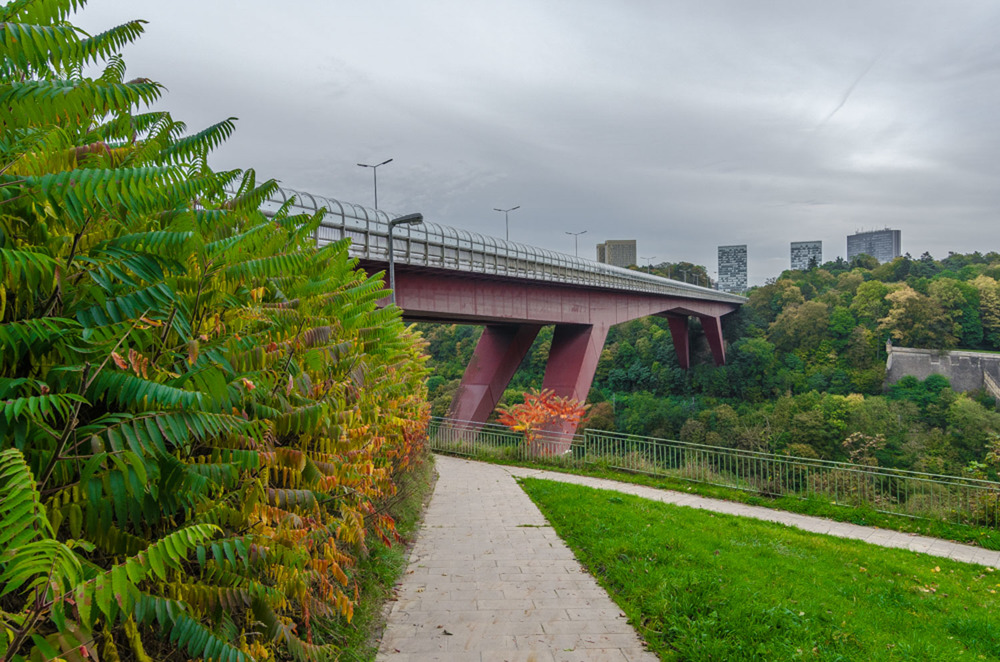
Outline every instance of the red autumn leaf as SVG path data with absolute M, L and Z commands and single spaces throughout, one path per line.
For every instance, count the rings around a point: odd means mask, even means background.
M 124 358 L 114 351 L 111 352 L 111 357 L 117 366 L 121 369 L 126 370 L 128 369 L 128 365 Z

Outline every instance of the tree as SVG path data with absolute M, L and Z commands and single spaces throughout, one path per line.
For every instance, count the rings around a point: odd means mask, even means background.
M 394 476 L 419 458 L 427 420 L 421 343 L 401 322 L 399 309 L 376 305 L 386 295 L 382 281 L 357 270 L 342 241 L 317 250 L 311 238 L 322 217 L 295 216 L 287 205 L 268 218 L 258 208 L 277 185 L 257 182 L 253 171 L 215 173 L 206 165 L 208 153 L 235 129 L 231 118 L 191 135 L 166 112 L 138 112 L 161 95 L 163 86 L 146 79 L 123 81 L 124 63 L 116 53 L 143 32 L 138 20 L 89 38 L 67 23 L 69 12 L 85 3 L 65 0 L 19 0 L 0 7 L 2 40 L 0 175 L 0 589 L 0 658 L 5 660 L 94 658 L 244 660 L 280 657 L 302 660 L 337 654 L 312 626 L 317 619 L 351 618 L 356 585 L 352 567 L 373 537 L 387 542 L 394 534 L 393 522 L 378 509 L 394 491 Z M 103 64 L 97 79 L 81 73 Z
M 608 431 L 616 431 L 613 402 L 604 401 L 592 404 L 587 416 L 583 422 L 584 427 L 588 429 Z
M 908 347 L 939 348 L 943 349 L 954 347 L 957 343 L 956 327 L 946 312 L 937 301 L 916 291 L 907 285 L 905 285 L 885 296 L 891 306 L 887 316 L 879 320 L 879 330 L 890 335 L 898 343 Z
M 958 451 L 959 461 L 963 463 L 983 457 L 987 450 L 987 443 L 993 440 L 1000 431 L 1000 413 L 988 409 L 963 394 L 953 400 L 945 414 L 952 445 Z
M 872 331 L 863 326 L 856 326 L 852 331 L 845 344 L 843 356 L 849 366 L 855 369 L 865 369 L 871 367 L 875 360 L 877 353 L 878 339 Z
M 991 277 L 980 275 L 972 281 L 972 285 L 978 289 L 980 304 L 980 315 L 985 341 L 992 348 L 1000 349 L 1000 285 Z
M 982 341 L 983 331 L 978 308 L 978 292 L 974 287 L 951 278 L 939 278 L 929 284 L 928 289 L 929 295 L 941 308 L 952 325 L 954 334 L 961 340 L 961 344 L 966 347 L 977 347 Z
M 842 446 L 847 453 L 848 459 L 851 463 L 877 467 L 879 463 L 876 455 L 886 447 L 886 439 L 882 434 L 868 435 L 861 432 L 853 432 L 843 441 Z
M 864 279 L 860 272 L 845 272 L 837 275 L 836 285 L 836 289 L 841 295 L 841 303 L 844 305 L 849 305 L 858 289 L 864 281 Z
M 857 325 L 855 319 L 847 307 L 841 306 L 836 306 L 831 313 L 830 317 L 829 328 L 830 333 L 838 349 L 843 349 L 849 337 Z
M 733 391 L 737 397 L 753 402 L 757 402 L 772 396 L 781 390 L 782 382 L 782 371 L 776 355 L 775 345 L 762 338 L 748 338 L 735 342 L 729 353 L 728 377 Z
M 851 258 L 850 263 L 851 268 L 858 268 L 868 270 L 870 271 L 876 269 L 879 265 L 878 259 L 870 255 L 862 253 Z
M 524 394 L 523 402 L 499 409 L 498 422 L 515 432 L 523 433 L 525 444 L 530 446 L 541 433 L 557 424 L 568 423 L 575 427 L 586 413 L 587 406 L 574 399 L 556 395 L 551 389 L 533 390 Z
M 800 288 L 789 279 L 780 279 L 776 281 L 754 289 L 749 294 L 748 304 L 765 324 L 771 324 L 783 310 L 789 307 L 804 303 L 805 299 Z
M 886 285 L 878 281 L 867 281 L 858 286 L 854 297 L 849 307 L 860 323 L 864 324 L 873 330 L 879 320 L 887 315 L 889 308 L 886 298 L 890 290 Z
M 806 353 L 814 351 L 827 336 L 829 324 L 829 306 L 818 301 L 808 301 L 801 305 L 786 308 L 769 327 L 768 338 L 779 350 L 789 352 L 795 351 Z

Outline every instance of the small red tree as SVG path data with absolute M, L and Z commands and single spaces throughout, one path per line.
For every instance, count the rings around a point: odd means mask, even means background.
M 577 400 L 567 397 L 556 396 L 552 390 L 546 389 L 540 391 L 535 389 L 525 393 L 523 403 L 500 408 L 499 422 L 515 432 L 524 432 L 525 443 L 530 445 L 542 430 L 564 422 L 568 422 L 577 425 L 586 411 L 587 406 Z

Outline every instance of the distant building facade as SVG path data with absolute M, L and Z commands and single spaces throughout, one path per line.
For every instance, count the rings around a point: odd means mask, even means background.
M 808 270 L 812 265 L 819 266 L 822 262 L 822 241 L 804 241 L 800 242 L 791 242 L 790 253 L 790 267 L 794 270 Z
M 747 245 L 718 246 L 718 290 L 738 293 L 743 292 L 747 289 Z
M 866 232 L 860 232 L 847 236 L 847 257 L 848 261 L 861 254 L 868 254 L 875 258 L 881 263 L 888 262 L 901 255 L 901 230 L 886 229 Z
M 626 267 L 637 264 L 637 251 L 636 240 L 608 240 L 597 245 L 597 260 L 598 262 L 620 267 Z

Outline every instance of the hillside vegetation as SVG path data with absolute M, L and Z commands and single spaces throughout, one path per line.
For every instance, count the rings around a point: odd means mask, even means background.
M 384 512 L 400 474 L 422 457 L 427 411 L 421 341 L 401 324 L 398 308 L 375 305 L 385 295 L 382 280 L 357 270 L 344 241 L 316 249 L 312 237 L 320 217 L 292 216 L 286 207 L 267 217 L 257 209 L 275 182 L 256 183 L 253 171 L 213 172 L 207 154 L 234 131 L 233 118 L 193 133 L 167 112 L 139 110 L 162 97 L 163 85 L 143 78 L 127 80 L 120 50 L 142 34 L 143 22 L 132 21 L 88 37 L 66 22 L 80 0 L 16 0 L 0 7 L 0 123 L 0 603 L 0 660 L 318 660 L 338 657 L 338 643 L 323 638 L 331 623 L 351 621 L 358 590 L 354 569 L 371 547 L 395 538 L 394 521 Z
M 714 368 L 704 341 L 695 334 L 694 367 L 686 372 L 678 366 L 666 319 L 648 318 L 613 327 L 606 343 L 589 398 L 591 409 L 585 425 L 602 429 L 828 459 L 852 459 L 934 472 L 994 475 L 1000 418 L 989 397 L 954 393 L 944 379 L 904 380 L 883 395 L 886 340 L 909 347 L 1000 351 L 1000 253 L 975 253 L 936 260 L 926 253 L 918 259 L 903 257 L 882 265 L 865 255 L 849 263 L 841 259 L 804 271 L 789 271 L 749 293 L 749 302 L 737 313 L 724 318 L 728 365 Z M 433 358 L 433 376 L 429 382 L 434 414 L 444 414 L 477 340 L 479 331 L 473 327 L 429 326 L 425 330 Z M 503 399 L 514 402 L 525 389 L 541 385 L 552 330 L 546 327 L 533 346 Z

